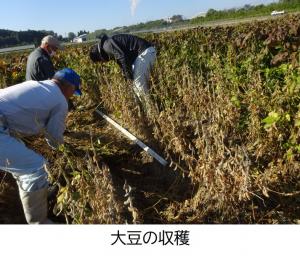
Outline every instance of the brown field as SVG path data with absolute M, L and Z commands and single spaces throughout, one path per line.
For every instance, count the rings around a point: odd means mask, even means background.
M 299 135 L 300 45 L 300 15 L 296 14 L 273 20 L 255 22 L 233 26 L 194 29 L 145 36 L 155 43 L 159 53 L 151 80 L 151 110 L 148 114 L 135 102 L 130 83 L 125 82 L 118 66 L 113 63 L 104 65 L 92 64 L 88 59 L 88 46 L 69 47 L 56 58 L 57 68 L 68 66 L 80 73 L 83 79 L 84 96 L 76 99 L 77 110 L 69 114 L 67 122 L 66 145 L 56 153 L 47 148 L 42 138 L 25 141 L 48 159 L 52 183 L 58 185 L 59 189 L 57 196 L 51 199 L 49 207 L 52 218 L 63 223 L 162 223 L 248 223 L 300 223 L 300 173 L 299 169 L 300 149 Z M 24 223 L 16 186 L 11 176 L 0 172 L 0 223 Z M 163 167 L 138 147 L 130 142 L 93 112 L 99 104 L 112 117 L 167 159 L 169 166 Z M 27 53 L 0 56 L 0 88 L 23 81 Z

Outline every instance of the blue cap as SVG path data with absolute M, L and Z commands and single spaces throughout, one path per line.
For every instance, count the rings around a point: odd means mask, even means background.
M 82 95 L 82 93 L 80 89 L 81 82 L 80 80 L 80 76 L 73 70 L 69 68 L 65 68 L 56 72 L 53 78 L 56 79 L 67 82 L 75 86 L 76 88 L 75 92 L 73 93 L 76 95 Z

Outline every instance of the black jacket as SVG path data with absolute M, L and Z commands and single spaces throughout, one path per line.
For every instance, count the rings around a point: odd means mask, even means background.
M 46 51 L 39 47 L 33 51 L 29 56 L 27 61 L 26 74 L 26 80 L 30 80 L 41 81 L 45 80 L 50 79 L 53 77 L 55 72 L 53 64 L 50 58 L 50 57 Z
M 139 37 L 127 34 L 119 34 L 111 37 L 103 36 L 99 44 L 100 54 L 104 60 L 115 59 L 123 71 L 124 74 L 127 79 L 133 79 L 133 75 L 132 66 L 137 57 L 145 50 L 153 45 L 149 42 Z

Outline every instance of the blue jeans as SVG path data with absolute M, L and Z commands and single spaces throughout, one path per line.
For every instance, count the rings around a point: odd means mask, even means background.
M 24 143 L 9 135 L 9 131 L 7 128 L 0 124 L 0 171 L 5 171 L 11 173 L 17 181 L 19 188 L 27 192 L 33 192 L 48 186 L 48 176 L 45 169 L 46 160 L 40 155 L 26 147 Z

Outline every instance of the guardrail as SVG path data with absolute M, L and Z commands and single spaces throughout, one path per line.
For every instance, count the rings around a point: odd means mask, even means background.
M 14 47 L 2 48 L 0 50 L 0 54 L 3 54 L 13 52 L 28 50 L 36 48 L 34 44 L 31 45 L 27 45 Z M 72 42 L 64 43 L 62 44 L 63 46 L 78 45 L 92 43 L 97 41 L 99 40 L 88 40 L 90 41 L 85 41 L 80 43 Z
M 22 46 L 12 47 L 4 48 L 0 49 L 0 54 L 3 53 L 5 53 L 17 51 L 22 51 L 32 49 L 36 48 L 35 47 L 35 45 L 33 44 L 29 45 L 26 45 Z

